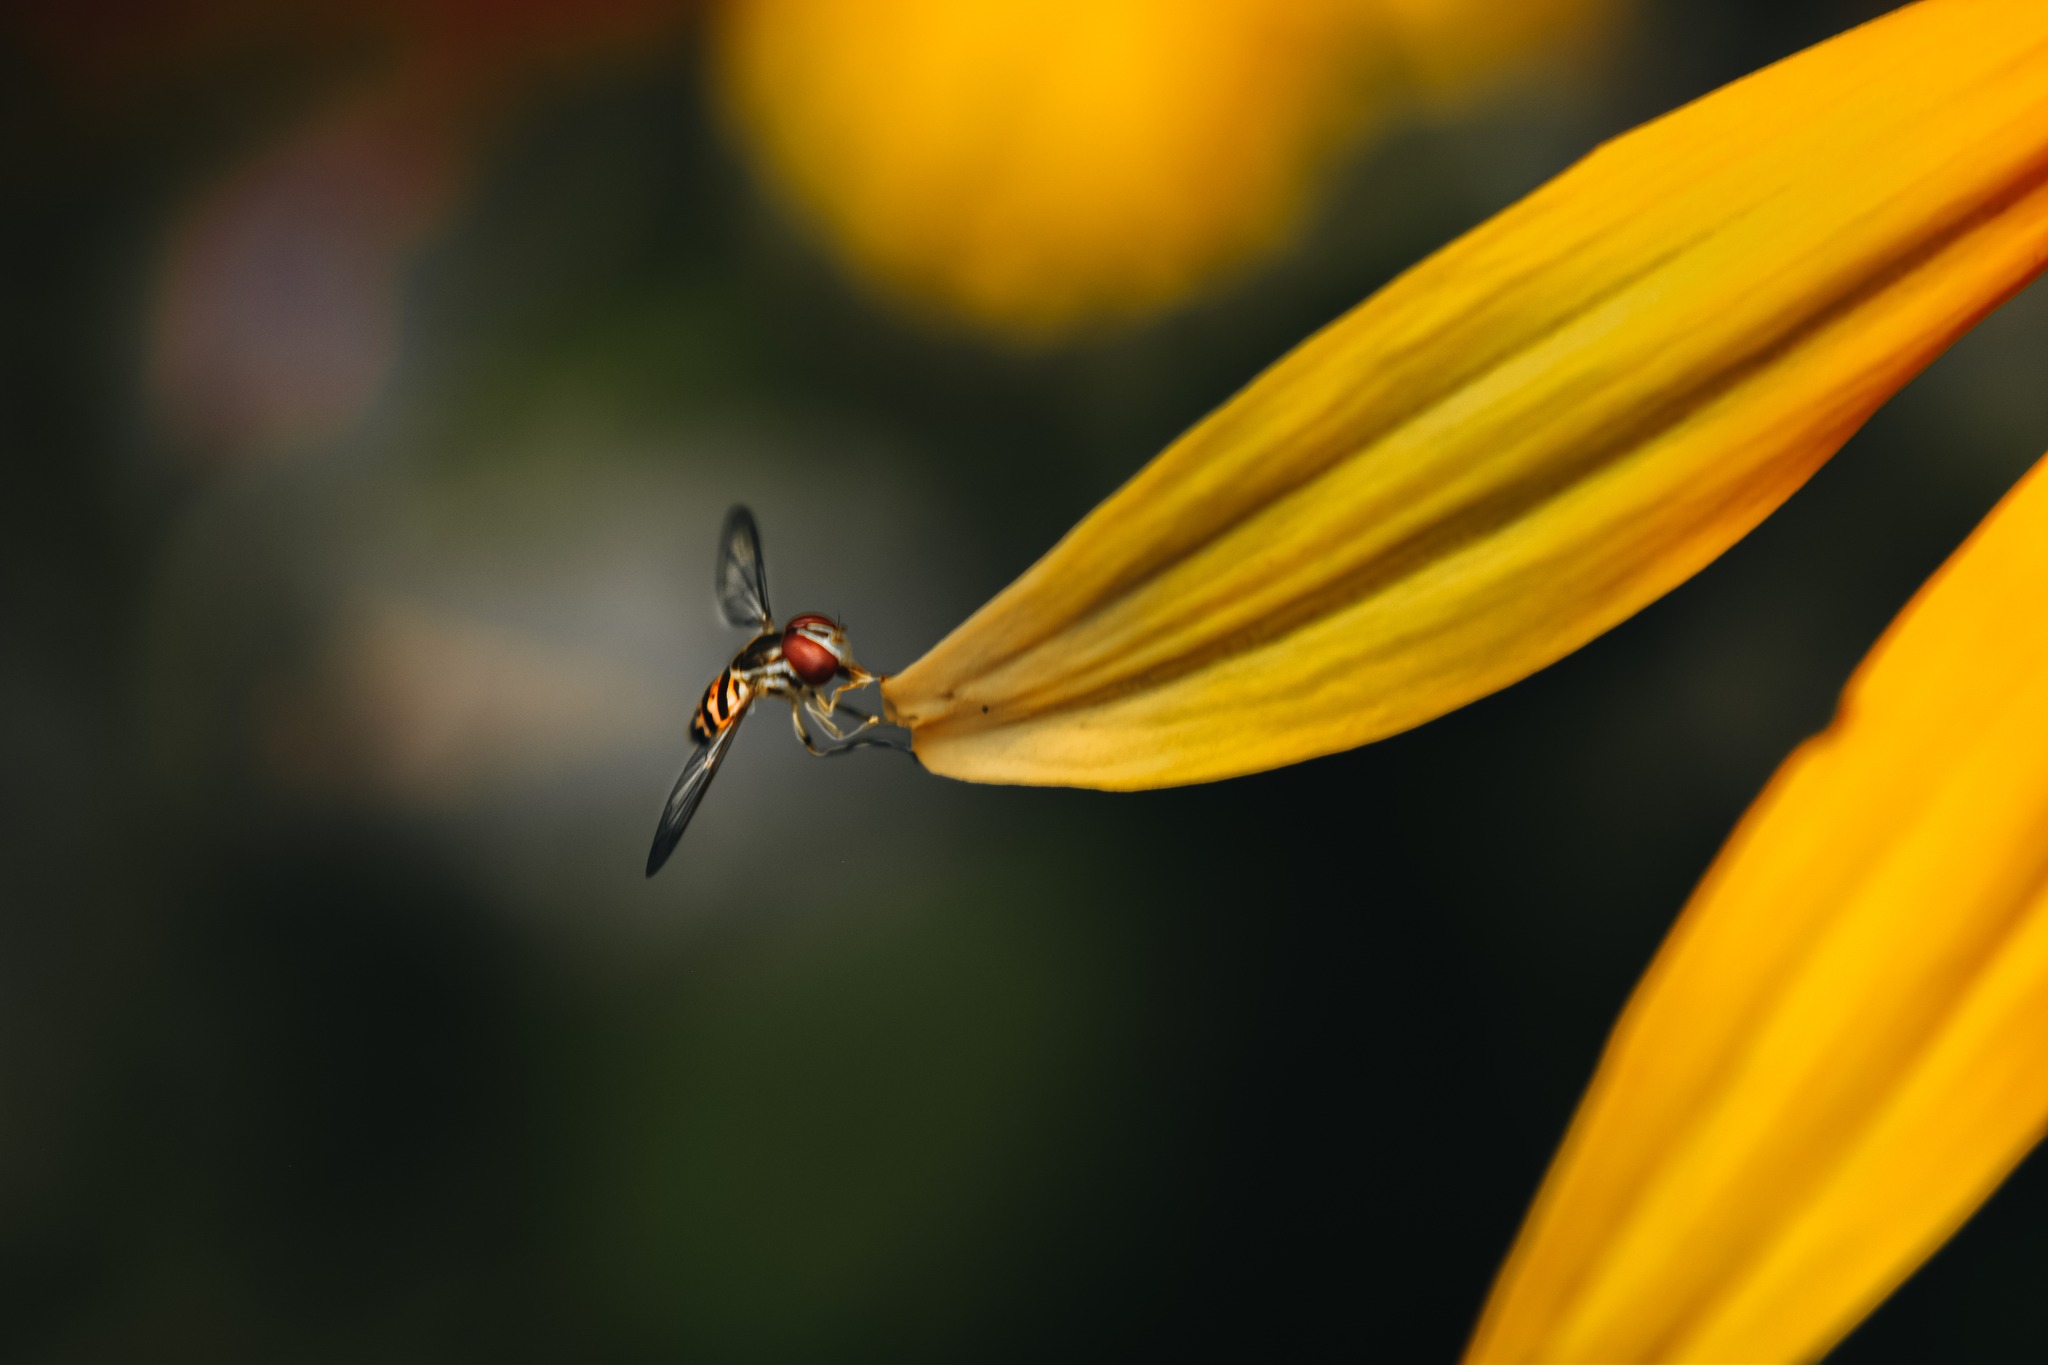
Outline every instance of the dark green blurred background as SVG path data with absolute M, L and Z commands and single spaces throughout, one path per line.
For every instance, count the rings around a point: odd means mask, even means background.
M 708 580 L 718 518 L 737 499 L 760 516 L 778 608 L 842 613 L 870 665 L 900 668 L 1004 583 L 1163 444 L 1299 339 L 1414 260 L 1622 129 L 1882 9 L 1872 3 L 1645 0 L 1592 69 L 1507 91 L 1456 117 L 1409 118 L 1343 166 L 1293 249 L 1219 293 L 1136 332 L 1027 352 L 896 320 L 858 293 L 760 192 L 709 108 L 693 26 L 534 87 L 480 149 L 446 224 L 406 267 L 393 371 L 361 421 L 260 458 L 153 408 L 149 335 L 167 249 L 195 193 L 350 77 L 357 54 L 244 45 L 114 99 L 87 100 L 24 28 L 4 29 L 0 659 L 0 1356 L 17 1361 L 902 1360 L 1453 1358 L 1633 980 L 1731 824 L 1899 606 L 2048 442 L 2048 297 L 2023 294 L 1890 405 L 1787 508 L 1697 580 L 1602 641 L 1505 694 L 1377 747 L 1213 787 L 1130 796 L 953 785 L 886 754 L 812 764 L 774 717 L 750 727 L 668 872 L 643 882 L 640 865 L 699 690 L 738 641 L 710 618 Z M 2035 1162 L 1839 1353 L 1845 1361 L 2002 1360 L 2048 1356 L 2048 1180 Z

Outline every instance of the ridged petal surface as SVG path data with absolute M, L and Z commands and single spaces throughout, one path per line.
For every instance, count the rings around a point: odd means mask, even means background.
M 2037 468 L 1920 593 L 1857 672 L 1831 729 L 1793 754 L 1742 823 L 1686 910 L 1627 1009 L 1494 1294 L 1470 1354 L 1473 1361 L 1785 1361 L 1817 1358 L 1922 1262 L 1991 1192 L 2048 1127 L 2048 611 L 2048 468 Z
M 1696 572 L 1786 498 L 1898 387 L 2048 261 L 2048 5 L 2036 0 L 1927 0 L 1810 49 L 1623 136 L 1403 276 L 1297 349 L 1151 462 L 1021 577 L 921 659 L 885 683 L 885 695 L 930 770 L 969 780 L 1129 789 L 1212 780 L 1343 750 L 1421 723 L 1525 676 L 1593 638 Z

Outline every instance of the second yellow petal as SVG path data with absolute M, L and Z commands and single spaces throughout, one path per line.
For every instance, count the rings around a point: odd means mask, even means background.
M 1832 728 L 1787 761 L 1719 857 L 1631 1001 L 1492 1299 L 1470 1355 L 1474 1361 L 1783 1361 L 1818 1357 L 1921 1262 L 1978 1206 L 2048 1126 L 2048 614 L 2048 464 L 2037 468 L 1924 589 L 1857 673 Z

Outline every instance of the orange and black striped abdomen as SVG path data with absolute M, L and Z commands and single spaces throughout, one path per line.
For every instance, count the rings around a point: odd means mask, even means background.
M 731 725 L 750 696 L 751 689 L 745 678 L 737 675 L 729 665 L 707 689 L 693 718 L 691 728 L 693 736 L 701 742 L 712 739 Z

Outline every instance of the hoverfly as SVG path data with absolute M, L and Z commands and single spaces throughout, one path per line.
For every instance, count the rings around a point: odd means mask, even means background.
M 797 737 L 811 754 L 825 758 L 870 745 L 903 748 L 898 742 L 862 733 L 881 722 L 881 717 L 843 708 L 856 722 L 844 730 L 835 721 L 840 695 L 879 680 L 854 661 L 843 626 L 822 613 L 799 614 L 776 630 L 768 600 L 763 557 L 755 523 L 747 507 L 736 505 L 726 514 L 714 584 L 718 607 L 728 624 L 757 632 L 705 691 L 689 727 L 697 745 L 686 762 L 662 813 L 645 869 L 651 878 L 670 856 L 731 745 L 739 724 L 755 701 L 771 696 L 788 700 Z M 836 744 L 822 749 L 813 739 L 805 723 L 806 712 Z

